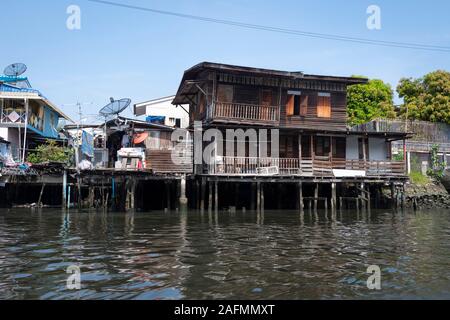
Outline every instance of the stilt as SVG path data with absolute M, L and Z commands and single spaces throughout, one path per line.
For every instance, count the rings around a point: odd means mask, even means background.
M 201 200 L 200 193 L 201 195 L 200 188 L 200 184 L 198 179 L 196 179 L 195 182 L 195 196 L 196 198 L 195 203 L 195 207 L 196 209 L 200 209 L 200 198 Z
M 179 206 L 182 211 L 185 211 L 187 208 L 188 200 L 186 196 L 186 176 L 184 175 L 182 175 L 180 181 L 180 193 L 179 202 Z
M 95 190 L 96 189 L 92 187 L 90 188 L 89 189 L 89 195 L 88 199 L 89 197 L 88 203 L 89 201 L 89 207 L 90 209 L 94 207 Z
M 209 187 L 208 198 L 208 211 L 211 212 L 212 210 L 212 197 L 213 189 L 213 185 L 211 181 L 208 182 Z
M 250 206 L 250 210 L 254 211 L 255 209 L 255 205 L 256 189 L 256 185 L 255 183 L 251 183 L 251 195 L 250 199 L 251 203 Z
M 314 211 L 317 211 L 318 203 L 318 198 L 319 188 L 319 184 L 317 183 L 315 184 L 314 197 Z
M 218 191 L 218 181 L 215 181 L 214 186 L 215 195 L 214 204 L 215 212 L 217 213 L 219 208 L 219 204 Z
M 395 194 L 395 187 L 394 183 L 391 183 L 390 187 L 391 189 L 391 196 L 392 204 L 395 208 L 397 205 L 396 203 L 397 201 Z
M 201 180 L 201 184 L 200 201 L 200 208 L 201 212 L 204 212 L 205 205 L 205 201 L 206 185 L 206 180 L 207 179 L 203 178 Z
M 61 207 L 64 208 L 66 207 L 67 203 L 67 172 L 68 171 L 64 170 L 63 175 L 62 196 L 62 203 Z
M 42 205 L 42 197 L 45 186 L 45 183 L 43 183 L 41 189 L 37 205 L 39 207 L 43 206 Z
M 237 209 L 238 208 L 239 200 L 240 184 L 238 183 L 236 183 L 235 188 L 235 196 L 234 205 Z M 227 187 L 229 186 L 227 183 Z
M 78 202 L 78 209 L 81 210 L 82 206 L 82 200 L 81 183 L 81 179 L 79 175 L 77 178 L 78 200 L 77 198 Z
M 261 208 L 261 186 L 260 182 L 257 182 L 256 186 L 257 188 L 256 195 L 257 209 L 256 207 L 257 212 L 260 212 Z
M 360 193 L 361 205 L 361 209 L 364 210 L 366 209 L 366 202 L 365 187 L 364 183 L 361 183 L 360 186 Z
M 165 181 L 166 200 L 166 207 L 169 212 L 170 212 L 171 208 L 171 193 L 169 181 Z
M 337 183 L 333 182 L 331 184 L 331 208 L 333 213 L 336 209 L 336 203 L 337 205 L 336 198 L 336 184 Z
M 264 184 L 261 184 L 261 213 L 264 213 L 265 206 L 264 191 Z
M 300 212 L 303 214 L 304 210 L 303 195 L 302 181 L 298 183 L 299 198 L 299 202 L 298 204 Z

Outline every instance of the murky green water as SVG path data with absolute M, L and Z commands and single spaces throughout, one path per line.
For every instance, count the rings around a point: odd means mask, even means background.
M 0 210 L 0 298 L 5 299 L 200 299 L 208 298 L 259 299 L 420 298 L 450 298 L 450 211 L 404 212 L 373 212 L 369 215 L 353 212 L 338 213 L 335 218 L 322 212 L 317 215 L 305 213 L 304 221 L 296 212 L 266 212 L 262 218 L 252 213 L 224 213 L 214 214 L 191 212 L 187 214 L 171 213 L 67 213 L 56 210 Z M 379 265 L 382 271 L 381 291 L 368 291 L 366 270 L 369 265 Z M 74 264 L 81 266 L 81 290 L 66 289 L 67 267 Z

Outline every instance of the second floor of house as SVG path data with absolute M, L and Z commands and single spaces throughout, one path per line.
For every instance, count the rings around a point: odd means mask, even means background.
M 314 129 L 322 128 L 329 130 L 342 131 L 346 130 L 347 114 L 347 87 L 350 85 L 366 83 L 368 79 L 344 77 L 309 75 L 299 72 L 289 72 L 227 65 L 205 62 L 192 67 L 185 72 L 177 94 L 172 104 L 190 104 L 190 124 L 194 121 L 202 121 L 207 124 L 229 125 L 266 126 L 285 128 Z

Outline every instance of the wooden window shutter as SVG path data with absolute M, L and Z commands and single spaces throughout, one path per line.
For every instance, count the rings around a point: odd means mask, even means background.
M 262 102 L 261 104 L 265 106 L 271 106 L 272 104 L 272 90 L 263 90 L 262 93 Z
M 308 97 L 307 95 L 303 95 L 301 96 L 300 105 L 300 116 L 306 116 L 307 114 L 308 101 Z
M 233 86 L 231 85 L 218 84 L 217 96 L 217 100 L 220 102 L 229 103 L 233 102 Z
M 326 118 L 330 118 L 331 116 L 331 98 L 329 94 L 323 94 L 319 93 L 318 97 L 317 112 L 317 117 Z
M 294 113 L 294 95 L 288 95 L 288 99 L 286 105 L 286 115 L 288 116 L 292 116 Z

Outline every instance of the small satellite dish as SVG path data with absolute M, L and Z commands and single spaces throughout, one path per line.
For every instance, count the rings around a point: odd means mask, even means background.
M 117 115 L 123 111 L 130 105 L 131 101 L 131 99 L 126 98 L 118 100 L 114 100 L 113 98 L 110 98 L 110 103 L 102 108 L 99 112 L 100 114 L 101 115 L 105 117 L 113 115 Z
M 27 66 L 25 64 L 21 63 L 14 63 L 8 66 L 4 69 L 4 73 L 6 76 L 10 76 L 17 77 L 23 74 L 27 70 Z

